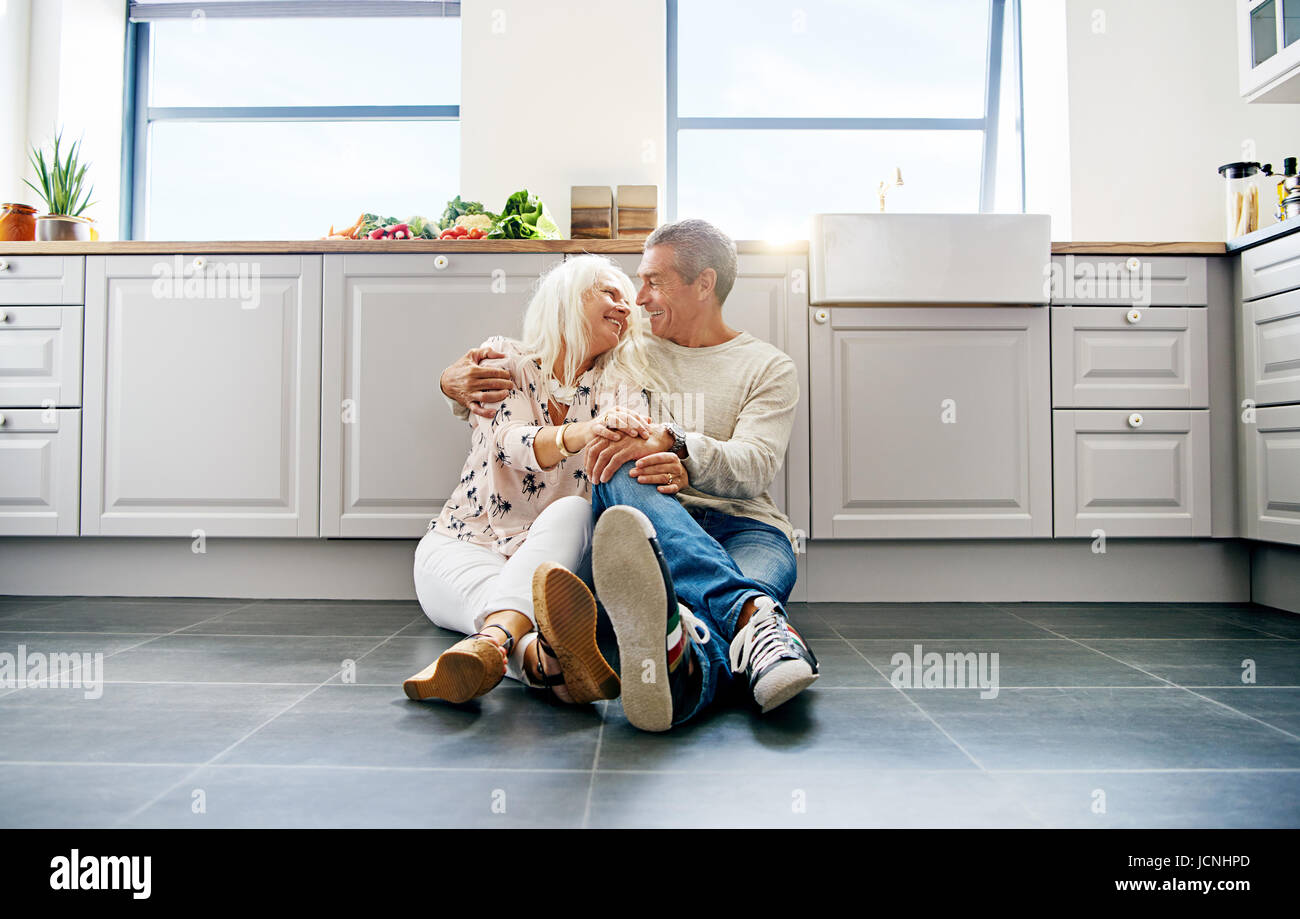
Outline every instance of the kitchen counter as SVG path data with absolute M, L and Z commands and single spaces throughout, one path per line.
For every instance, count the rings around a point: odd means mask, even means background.
M 0 254 L 96 255 L 133 254 L 139 255 L 208 254 L 291 254 L 465 252 L 505 253 L 580 253 L 635 254 L 643 251 L 641 240 L 324 240 L 296 241 L 122 241 L 72 242 L 0 242 Z M 1229 251 L 1223 242 L 1198 241 L 1151 242 L 1086 241 L 1051 243 L 1052 254 L 1099 255 L 1104 254 L 1129 255 L 1144 253 L 1155 255 L 1224 255 Z M 808 241 L 777 242 L 738 240 L 737 247 L 741 254 L 805 254 L 808 250 Z
M 1237 252 L 1279 238 L 1283 237 L 1300 230 L 1300 219 L 1280 222 L 1260 229 L 1229 241 L 1226 245 L 1227 252 Z

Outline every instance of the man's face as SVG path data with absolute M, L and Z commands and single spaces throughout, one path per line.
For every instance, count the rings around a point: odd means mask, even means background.
M 647 311 L 651 330 L 655 335 L 672 340 L 689 330 L 695 323 L 702 308 L 694 285 L 688 285 L 674 267 L 673 253 L 668 245 L 651 246 L 645 251 L 637 272 L 641 285 L 635 302 Z

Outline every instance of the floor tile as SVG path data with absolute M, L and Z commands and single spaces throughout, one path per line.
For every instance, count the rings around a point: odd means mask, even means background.
M 981 772 L 885 771 L 857 770 L 837 773 L 797 770 L 754 774 L 740 764 L 728 772 L 698 773 L 596 772 L 589 825 L 593 827 L 642 828 L 699 827 L 757 828 L 870 827 L 928 828 L 947 827 L 1032 827 L 1042 825 L 1024 808 L 1014 790 Z
M 25 689 L 0 698 L 0 730 L 5 740 L 0 755 L 3 761 L 33 761 L 127 763 L 204 763 L 303 695 L 304 689 L 299 687 L 105 684 L 101 698 L 86 698 L 80 689 Z
M 1043 638 L 1054 637 L 1034 625 L 1000 610 L 982 605 L 936 605 L 928 608 L 889 606 L 874 608 L 851 607 L 824 609 L 832 604 L 818 604 L 815 609 L 836 634 L 847 639 L 983 639 L 1006 638 Z
M 1300 688 L 1272 688 L 1256 685 L 1230 688 L 1200 689 L 1195 690 L 1200 694 L 1297 736 L 1300 736 Z
M 191 766 L 58 765 L 0 765 L 0 826 L 7 828 L 81 828 L 110 827 L 193 770 Z
M 1001 604 L 999 608 L 1023 620 L 1068 638 L 1259 638 L 1258 631 L 1189 610 L 1167 606 L 1139 606 L 1120 608 L 1110 605 L 1087 608 L 1061 606 L 1024 608 L 1017 605 Z
M 970 670 L 965 655 L 986 655 L 985 676 L 993 678 L 992 655 L 997 654 L 997 683 L 1004 687 L 1102 686 L 1163 686 L 1158 680 L 1072 641 L 1055 639 L 975 640 L 948 641 L 856 640 L 850 644 L 864 655 L 892 681 L 897 673 L 900 680 L 915 684 L 917 649 L 919 645 L 923 681 L 927 672 L 947 672 L 948 655 L 963 655 L 954 658 L 953 676 L 962 676 L 966 686 L 978 685 L 979 669 Z M 932 670 L 925 656 L 932 653 L 943 655 L 943 671 Z M 955 682 L 947 688 L 958 688 Z
M 115 656 L 106 666 L 107 679 L 117 681 L 147 681 L 317 684 L 328 680 L 350 661 L 361 659 L 383 639 L 372 637 L 338 638 L 221 636 L 178 634 L 161 637 Z
M 388 637 L 419 619 L 425 619 L 416 603 L 278 603 L 258 602 L 235 610 L 220 617 L 183 629 L 181 634 L 231 634 Z
M 1197 605 L 1183 604 L 1182 608 L 1248 628 L 1254 629 L 1275 637 L 1300 640 L 1300 615 L 1256 604 L 1211 604 Z
M 318 765 L 357 766 L 553 769 L 590 769 L 593 765 L 601 718 L 599 706 L 569 707 L 550 704 L 531 691 L 503 684 L 488 694 L 461 706 L 433 700 L 417 702 L 405 698 L 400 687 L 330 685 L 321 688 L 219 760 L 223 764 Z
M 35 609 L 0 609 L 0 630 L 13 631 L 134 632 L 168 633 L 232 611 L 249 601 L 239 600 L 125 598 L 73 598 Z
M 1011 774 L 997 773 L 992 778 L 1018 795 L 1035 814 L 1054 828 L 1231 828 L 1300 827 L 1300 772 L 1211 772 L 1188 772 Z
M 1150 640 L 1082 639 L 1085 644 L 1117 659 L 1179 685 L 1197 687 L 1243 685 L 1243 676 L 1251 676 L 1257 686 L 1300 686 L 1300 646 L 1293 642 L 1260 636 L 1254 639 L 1224 641 L 1163 639 Z
M 272 828 L 316 827 L 483 828 L 575 828 L 581 826 L 590 783 L 590 772 L 469 771 L 453 769 L 442 771 L 238 766 L 204 768 L 131 820 L 130 826 L 198 828 L 235 827 Z M 195 813 L 194 801 L 202 800 L 203 812 Z
M 1003 689 L 995 698 L 981 699 L 977 690 L 912 689 L 906 692 L 986 769 L 1083 769 L 1300 768 L 1300 742 L 1178 688 L 1083 689 Z

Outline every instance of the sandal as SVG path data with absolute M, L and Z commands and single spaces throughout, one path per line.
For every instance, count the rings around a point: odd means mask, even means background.
M 540 678 L 533 679 L 553 697 L 561 701 L 579 704 L 618 697 L 621 687 L 619 677 L 602 655 L 596 641 L 596 606 L 594 598 L 581 579 L 561 565 L 547 562 L 535 569 L 532 584 L 535 616 L 538 624 L 538 669 Z M 566 700 L 555 688 L 561 686 L 570 698 Z M 555 672 L 548 672 L 546 658 L 551 660 Z
M 502 626 L 494 623 L 484 627 L 498 629 L 507 637 L 504 645 L 494 641 L 483 632 L 476 633 L 463 639 L 441 654 L 437 660 L 420 672 L 404 681 L 403 686 L 406 695 L 413 700 L 436 698 L 455 703 L 463 703 L 486 693 L 500 683 L 508 669 L 502 653 L 508 655 L 514 646 L 515 640 L 512 634 Z

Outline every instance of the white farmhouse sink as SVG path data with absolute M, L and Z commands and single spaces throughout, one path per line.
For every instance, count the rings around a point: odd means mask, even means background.
M 864 214 L 814 214 L 810 250 L 810 304 L 1045 304 L 1048 299 L 1045 280 L 1050 261 L 1050 216 L 1027 214 Z

